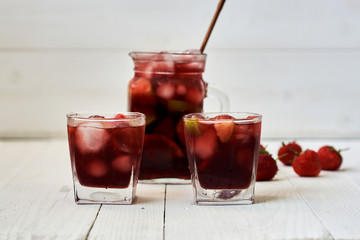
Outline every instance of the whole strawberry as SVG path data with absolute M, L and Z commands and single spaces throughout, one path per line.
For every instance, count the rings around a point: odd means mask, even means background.
M 318 176 L 321 170 L 321 166 L 317 152 L 316 152 L 312 150 L 307 150 L 295 157 L 295 159 L 292 164 L 294 171 L 300 176 L 304 176 L 313 177 Z
M 295 158 L 302 150 L 301 146 L 299 145 L 294 141 L 287 144 L 283 143 L 282 144 L 282 145 L 278 151 L 278 159 L 286 165 L 289 166 L 291 166 Z
M 278 168 L 276 162 L 261 144 L 259 154 L 257 171 L 256 180 L 257 181 L 268 181 L 274 178 L 278 170 Z
M 340 167 L 342 163 L 342 158 L 341 153 L 340 155 L 341 150 L 337 150 L 332 146 L 327 146 L 329 145 L 321 147 L 318 151 L 318 154 L 322 169 L 325 170 L 338 170 Z

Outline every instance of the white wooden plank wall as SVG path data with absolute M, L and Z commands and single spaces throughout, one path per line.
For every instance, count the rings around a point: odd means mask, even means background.
M 132 50 L 181 50 L 199 47 L 217 4 L 218 0 L 182 1 L 146 0 L 126 1 L 48 1 L 0 0 L 0 137 L 35 136 L 65 136 L 65 114 L 70 111 L 83 110 L 127 110 L 127 83 L 132 76 L 132 63 L 127 53 Z M 360 4 L 358 0 L 278 0 L 272 1 L 228 0 L 207 46 L 208 59 L 205 80 L 218 86 L 228 93 L 231 103 L 230 111 L 254 111 L 264 114 L 263 137 L 360 137 L 359 117 L 360 97 L 358 93 L 360 86 Z M 206 110 L 217 110 L 216 102 L 210 99 L 206 105 Z

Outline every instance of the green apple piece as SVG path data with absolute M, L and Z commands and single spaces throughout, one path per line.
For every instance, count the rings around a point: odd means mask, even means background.
M 200 110 L 198 106 L 197 106 L 188 102 L 181 100 L 168 100 L 168 108 L 170 111 L 177 112 L 200 112 L 201 108 Z
M 155 115 L 146 115 L 146 125 L 148 125 L 152 123 L 156 118 Z
M 185 128 L 188 133 L 192 135 L 198 136 L 201 135 L 201 132 L 198 125 L 198 118 L 194 117 L 196 118 L 186 119 L 185 122 Z

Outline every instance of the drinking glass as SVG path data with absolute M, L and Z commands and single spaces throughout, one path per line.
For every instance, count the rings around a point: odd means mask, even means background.
M 143 142 L 145 130 L 145 115 L 141 113 L 128 112 L 124 113 L 75 112 L 67 114 L 67 125 L 70 154 L 74 188 L 74 193 L 75 201 L 80 204 L 100 203 L 105 204 L 130 204 L 134 201 L 138 177 L 143 146 Z
M 261 130 L 261 124 L 262 118 L 260 114 L 239 112 L 237 113 L 193 113 L 185 115 L 183 118 L 185 129 L 185 138 L 188 158 L 196 204 L 250 204 L 254 202 L 254 195 Z

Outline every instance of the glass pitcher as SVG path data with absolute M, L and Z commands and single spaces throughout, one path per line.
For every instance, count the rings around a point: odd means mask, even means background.
M 203 102 L 208 93 L 215 96 L 220 102 L 220 111 L 228 111 L 228 96 L 215 88 L 209 87 L 202 77 L 205 67 L 206 55 L 195 51 L 193 52 L 176 53 L 162 52 L 130 52 L 130 56 L 134 62 L 134 76 L 130 81 L 128 87 L 128 107 L 129 111 L 145 113 L 146 117 L 146 130 L 144 142 L 144 147 L 140 171 L 139 180 L 143 182 L 154 183 L 190 183 L 190 175 L 186 153 L 183 121 L 182 116 L 188 113 L 203 112 Z

